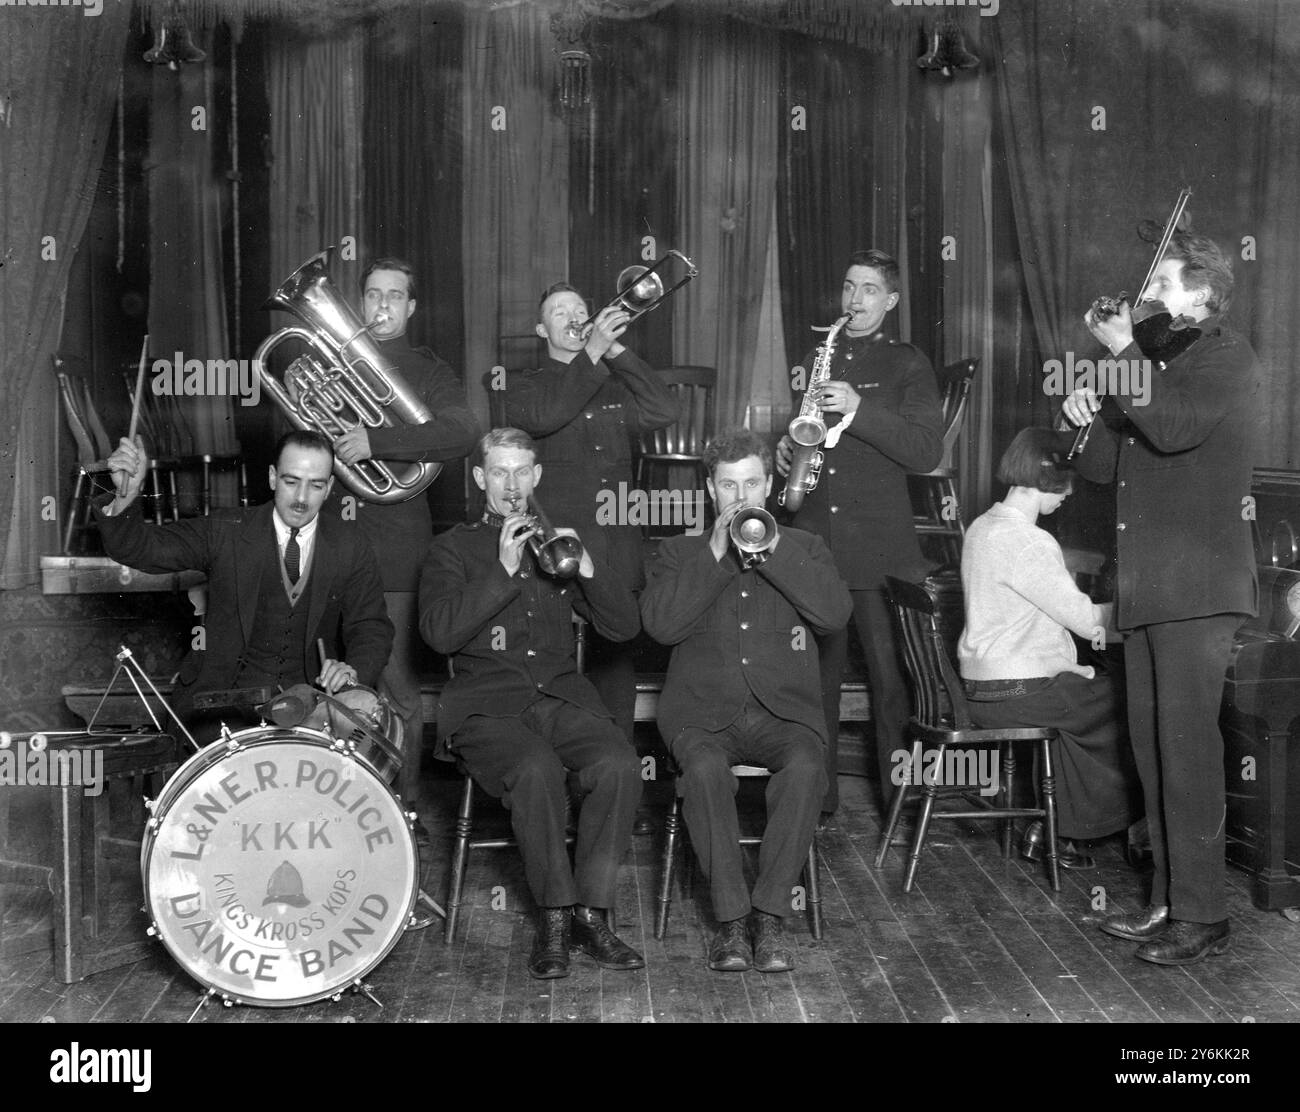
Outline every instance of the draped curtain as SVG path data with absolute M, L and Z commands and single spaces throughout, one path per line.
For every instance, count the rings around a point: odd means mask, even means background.
M 59 551 L 58 525 L 48 502 L 59 490 L 55 456 L 49 446 L 62 434 L 51 361 L 59 340 L 70 266 L 92 206 L 96 177 L 110 132 L 131 5 L 106 2 L 98 18 L 86 18 L 81 8 L 6 8 L 0 15 L 0 224 L 5 230 L 0 281 L 0 518 L 5 536 L 0 569 L 0 588 L 17 588 L 38 582 L 40 553 Z
M 742 424 L 750 401 L 773 202 L 777 178 L 778 129 L 781 113 L 778 91 L 779 61 L 776 37 L 768 31 L 730 22 L 721 34 L 684 33 L 680 44 L 678 156 L 679 238 L 689 246 L 702 274 L 678 293 L 674 321 L 674 352 L 679 363 L 713 366 L 718 370 L 717 415 L 719 427 Z
M 465 289 L 465 377 L 472 408 L 484 424 L 490 418 L 484 377 L 513 352 L 537 350 L 529 338 L 537 319 L 537 298 L 543 287 L 568 277 L 568 132 L 552 106 L 555 61 L 547 11 L 531 5 L 500 10 L 470 9 L 465 18 L 463 129 L 465 140 L 462 249 Z
M 269 38 L 266 63 L 270 114 L 272 162 L 269 205 L 270 269 L 276 284 L 325 246 L 336 245 L 329 271 L 330 279 L 354 306 L 359 302 L 358 281 L 368 253 L 361 224 L 360 199 L 363 188 L 361 80 L 364 38 L 360 28 L 348 28 L 327 39 L 303 39 L 280 35 Z M 275 328 L 288 323 L 286 316 L 276 313 Z
M 148 321 L 150 358 L 172 359 L 177 351 L 187 360 L 230 359 L 243 354 L 232 349 L 226 313 L 222 234 L 225 188 L 219 177 L 211 124 L 199 130 L 194 125 L 196 109 L 201 108 L 209 122 L 218 119 L 211 66 L 182 66 L 177 73 L 164 66 L 151 66 L 149 107 L 150 281 Z M 229 396 L 176 398 L 167 427 L 174 441 L 153 451 L 180 455 L 237 453 L 239 448 L 234 428 L 234 402 Z M 217 487 L 217 504 L 233 504 L 234 475 L 220 472 L 212 477 Z M 197 45 L 212 53 L 213 37 L 210 31 L 196 39 Z M 193 500 L 197 491 L 184 492 Z M 197 474 L 187 476 L 197 485 Z M 191 513 L 196 502 L 184 508 Z
M 787 353 L 792 367 L 819 341 L 811 327 L 831 324 L 839 315 L 839 295 L 847 257 L 854 250 L 875 247 L 892 253 L 900 262 L 903 297 L 888 324 L 902 338 L 911 340 L 911 240 L 910 213 L 919 179 L 908 180 L 922 161 L 921 151 L 909 149 L 909 118 L 917 74 L 905 48 L 879 52 L 789 35 L 783 41 L 785 115 L 780 130 L 778 214 L 781 251 L 782 303 Z
M 1223 0 L 1086 0 L 1063 0 L 1058 5 L 1004 6 L 991 26 L 998 48 L 1001 109 L 1022 265 L 1041 358 L 1092 357 L 1100 350 L 1081 322 L 1094 297 L 1123 290 L 1135 295 L 1154 249 L 1137 238 L 1134 227 L 1144 218 L 1164 223 L 1183 184 L 1192 187 L 1192 228 L 1220 242 L 1233 258 L 1238 287 L 1229 316 L 1257 350 L 1270 379 L 1265 409 L 1270 415 L 1257 465 L 1295 466 L 1300 447 L 1300 404 L 1290 367 L 1300 334 L 1300 279 L 1293 264 L 1300 235 L 1300 193 L 1295 186 L 1298 163 L 1294 140 L 1300 120 L 1300 10 L 1285 0 L 1266 0 L 1245 6 Z M 1037 394 L 1022 423 L 1050 421 L 1060 401 Z

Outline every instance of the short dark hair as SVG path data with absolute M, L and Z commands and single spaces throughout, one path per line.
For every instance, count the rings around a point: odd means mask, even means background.
M 415 270 L 411 263 L 401 258 L 395 257 L 383 257 L 372 260 L 361 275 L 360 284 L 361 293 L 364 296 L 368 279 L 376 270 L 391 270 L 400 272 L 406 275 L 408 280 L 408 296 L 411 301 L 417 300 L 417 282 Z
M 283 451 L 290 446 L 304 449 L 321 451 L 327 454 L 333 459 L 333 447 L 331 441 L 323 434 L 314 430 L 303 430 L 294 428 L 282 435 L 275 445 L 273 459 L 278 472 Z
M 1018 486 L 1057 494 L 1071 491 L 1073 484 L 1073 470 L 1066 460 L 1067 450 L 1062 447 L 1061 435 L 1049 428 L 1031 427 L 1020 431 L 1003 454 L 997 473 L 998 480 L 1010 486 Z
M 875 249 L 853 251 L 845 269 L 856 266 L 878 269 L 881 273 L 888 291 L 892 293 L 898 290 L 900 279 L 900 269 L 898 261 L 888 253 Z
M 1234 285 L 1234 276 L 1230 259 L 1215 242 L 1207 237 L 1177 231 L 1172 238 L 1166 258 L 1183 261 L 1182 283 L 1185 289 L 1192 290 L 1208 289 L 1210 294 L 1205 303 L 1208 310 L 1214 314 L 1226 311 L 1230 303 Z
M 756 455 L 762 463 L 765 475 L 772 475 L 772 453 L 766 439 L 753 431 L 742 428 L 731 428 L 718 433 L 706 446 L 702 455 L 702 462 L 708 476 L 712 478 L 719 463 L 733 463 Z
M 476 466 L 483 466 L 487 454 L 492 448 L 501 447 L 526 450 L 532 453 L 536 463 L 537 445 L 533 438 L 525 431 L 511 427 L 498 427 L 491 429 L 481 437 L 476 448 Z
M 539 316 L 546 301 L 552 296 L 559 293 L 568 292 L 574 293 L 585 301 L 584 295 L 569 283 L 562 281 L 553 284 L 545 289 L 540 296 L 538 303 L 538 310 Z

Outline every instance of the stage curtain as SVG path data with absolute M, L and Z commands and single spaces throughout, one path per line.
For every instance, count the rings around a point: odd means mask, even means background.
M 6 229 L 0 268 L 0 518 L 6 537 L 0 567 L 0 588 L 18 588 L 39 582 L 39 554 L 59 551 L 58 524 L 43 512 L 59 490 L 54 445 L 63 435 L 51 360 L 60 336 L 69 271 L 92 206 L 95 185 L 113 120 L 130 4 L 106 2 L 98 18 L 87 18 L 81 8 L 5 8 L 0 18 L 0 223 Z
M 223 207 L 227 186 L 219 179 L 211 127 L 194 128 L 195 108 L 202 107 L 208 121 L 215 121 L 225 109 L 215 101 L 212 65 L 152 68 L 149 109 L 150 275 L 148 323 L 150 359 L 230 359 L 248 354 L 233 350 L 228 327 L 223 270 Z M 180 456 L 239 453 L 234 427 L 234 399 L 228 396 L 176 398 L 166 409 L 168 443 L 148 446 L 154 454 Z M 235 505 L 235 475 L 220 470 L 213 477 L 216 504 Z M 182 511 L 194 512 L 198 504 L 198 474 L 192 471 L 181 473 L 191 488 L 182 492 Z M 213 33 L 195 33 L 195 44 L 213 56 Z
M 1300 240 L 1300 195 L 1295 188 L 1300 56 L 1300 10 L 1283 0 L 1244 5 L 1213 0 L 1190 4 L 1173 0 L 1065 0 L 1029 10 L 1006 4 L 991 26 L 998 47 L 1002 126 L 1006 131 L 1011 186 L 1021 257 L 1041 359 L 1094 358 L 1101 350 L 1081 321 L 1096 296 L 1124 291 L 1136 296 L 1154 250 L 1134 233 L 1140 220 L 1165 221 L 1183 185 L 1194 189 L 1189 209 L 1194 230 L 1218 241 L 1233 257 L 1238 286 L 1229 318 L 1253 343 L 1270 378 L 1257 465 L 1296 466 L 1300 424 L 1291 365 L 1300 335 L 1300 277 L 1283 269 L 1283 252 Z M 1049 422 L 1060 405 L 1040 392 L 1032 394 L 1021 424 Z
M 377 22 L 368 35 L 365 48 L 363 149 L 366 187 L 363 202 L 363 241 L 372 255 L 405 257 L 415 266 L 419 283 L 416 314 L 408 329 L 413 343 L 427 345 L 459 372 L 464 367 L 464 282 L 458 245 L 462 226 L 462 94 L 461 63 L 463 36 L 460 4 L 439 2 L 397 12 Z
M 465 19 L 463 129 L 464 140 L 462 249 L 465 287 L 465 378 L 472 408 L 485 425 L 489 419 L 486 379 L 493 366 L 524 366 L 536 353 L 534 329 L 538 295 L 545 286 L 568 277 L 568 139 L 565 125 L 552 106 L 556 64 L 548 12 L 530 5 L 499 10 L 469 10 Z
M 840 292 L 847 256 L 854 250 L 875 247 L 892 253 L 900 261 L 902 298 L 887 326 L 903 339 L 912 340 L 912 241 L 915 235 L 910 219 L 924 154 L 909 137 L 909 118 L 918 88 L 917 70 L 905 53 L 880 53 L 790 35 L 783 37 L 783 117 L 780 129 L 778 204 L 782 299 L 787 354 L 792 368 L 821 338 L 811 327 L 831 325 L 840 314 Z M 926 333 L 915 339 L 929 355 Z
M 674 309 L 674 351 L 676 362 L 716 367 L 718 373 L 717 414 L 720 428 L 743 423 L 749 403 L 762 302 L 771 213 L 777 178 L 778 129 L 782 122 L 778 94 L 779 58 L 775 34 L 737 22 L 713 27 L 710 34 L 692 33 L 689 22 L 682 22 L 678 107 L 681 114 L 677 155 L 680 241 L 688 245 L 702 274 L 677 294 Z
M 267 74 L 272 160 L 269 207 L 271 274 L 277 283 L 322 248 L 335 244 L 328 277 L 354 306 L 359 302 L 358 283 L 369 246 L 363 242 L 360 203 L 364 182 L 361 92 L 364 33 L 354 26 L 323 40 L 275 35 L 267 41 Z M 276 312 L 271 323 L 275 329 L 290 323 L 290 317 Z

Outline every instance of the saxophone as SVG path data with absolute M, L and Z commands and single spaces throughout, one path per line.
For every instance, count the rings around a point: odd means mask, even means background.
M 824 458 L 820 446 L 827 436 L 827 429 L 817 397 L 821 387 L 830 377 L 830 368 L 838 334 L 852 317 L 846 313 L 831 327 L 823 345 L 819 348 L 799 412 L 790 423 L 788 432 L 795 445 L 790 468 L 784 488 L 778 496 L 778 504 L 793 513 L 799 509 L 806 494 L 816 488 Z

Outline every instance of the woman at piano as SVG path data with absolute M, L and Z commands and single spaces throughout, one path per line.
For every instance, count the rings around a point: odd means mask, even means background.
M 1001 458 L 997 478 L 1010 487 L 1005 497 L 970 525 L 964 541 L 961 568 L 966 621 L 957 651 L 972 720 L 980 728 L 1056 727 L 1060 738 L 1053 750 L 1061 866 L 1077 869 L 1094 868 L 1091 842 L 1128 829 L 1141 815 L 1141 792 L 1128 736 L 1123 696 L 1123 669 L 1108 669 L 1101 654 L 1111 622 L 1110 604 L 1096 604 L 1074 584 L 1057 540 L 1036 522 L 1056 511 L 1072 491 L 1073 478 L 1058 434 L 1046 428 L 1027 428 L 1018 434 Z M 1021 846 L 1024 857 L 1036 859 L 1045 851 L 1042 824 L 1036 820 L 1026 831 Z M 1075 636 L 1097 649 L 1098 666 L 1080 664 Z M 1032 779 L 1038 792 L 1039 770 Z

